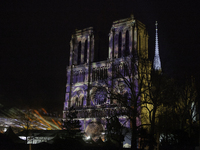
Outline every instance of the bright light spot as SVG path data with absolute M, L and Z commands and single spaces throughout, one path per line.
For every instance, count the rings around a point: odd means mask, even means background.
M 26 137 L 24 136 L 19 136 L 20 139 L 25 140 L 26 140 Z
M 131 148 L 131 145 L 127 143 L 123 145 L 123 148 Z
M 4 132 L 8 131 L 7 130 L 7 128 L 4 128 Z
M 86 140 L 89 140 L 90 138 L 90 136 L 86 137 Z

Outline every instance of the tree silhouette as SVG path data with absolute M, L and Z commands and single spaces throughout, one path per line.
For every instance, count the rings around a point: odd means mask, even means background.
M 71 137 L 72 137 L 77 133 L 75 132 L 80 132 L 80 129 L 79 128 L 81 127 L 80 122 L 77 118 L 76 120 L 77 116 L 78 113 L 73 106 L 69 108 L 66 114 L 66 119 L 67 120 L 63 121 L 63 129 L 66 129 Z
M 135 56 L 130 55 L 122 62 L 112 62 L 112 69 L 111 73 L 108 73 L 108 78 L 104 81 L 106 85 L 108 98 L 110 101 L 112 106 L 113 105 L 117 105 L 117 107 L 124 111 L 121 115 L 125 115 L 130 122 L 131 126 L 131 133 L 132 137 L 131 140 L 131 144 L 132 148 L 137 148 L 138 140 L 138 130 L 140 123 L 140 117 L 141 99 L 142 95 L 147 92 L 148 88 L 146 86 L 149 77 L 151 64 L 147 59 L 143 58 L 139 58 Z M 102 87 L 102 83 L 97 86 Z

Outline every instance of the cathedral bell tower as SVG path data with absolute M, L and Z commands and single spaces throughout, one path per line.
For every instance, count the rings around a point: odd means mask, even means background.
M 86 99 L 84 96 L 79 102 L 76 98 L 72 99 L 74 88 L 76 84 L 82 84 L 86 83 L 90 81 L 89 75 L 91 71 L 89 66 L 94 60 L 94 36 L 93 29 L 94 28 L 90 27 L 82 30 L 76 30 L 74 34 L 72 36 L 70 43 L 70 52 L 69 65 L 67 68 L 67 76 L 66 93 L 64 106 L 64 110 L 65 110 L 70 107 L 76 103 L 76 105 L 82 105 L 82 106 L 87 104 Z M 84 91 L 83 89 L 78 91 L 79 95 L 85 95 Z
M 109 34 L 109 54 L 108 52 L 109 59 L 121 58 L 124 57 L 132 55 L 137 55 L 144 58 L 148 58 L 148 39 L 149 37 L 144 24 L 139 21 L 135 19 L 133 15 L 130 16 L 132 17 L 115 21 L 114 21 Z

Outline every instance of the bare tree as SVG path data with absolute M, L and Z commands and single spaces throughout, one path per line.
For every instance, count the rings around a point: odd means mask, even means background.
M 197 109 L 198 102 L 197 99 L 197 92 L 196 90 L 194 78 L 187 78 L 179 82 L 176 80 L 173 81 L 171 88 L 168 87 L 168 95 L 166 94 L 167 97 L 170 97 L 163 107 L 159 114 L 159 125 L 160 129 L 159 132 L 162 133 L 163 137 L 163 142 L 167 144 L 174 144 L 185 145 L 195 141 L 196 142 L 198 135 L 197 128 L 198 128 L 196 119 L 198 114 Z
M 137 148 L 138 138 L 138 128 L 139 128 L 141 124 L 140 119 L 140 111 L 142 98 L 142 94 L 146 93 L 148 89 L 146 86 L 148 81 L 148 78 L 150 78 L 150 73 L 151 63 L 147 59 L 130 56 L 123 59 L 125 60 L 121 62 L 112 62 L 112 70 L 106 81 L 107 81 L 107 85 L 108 89 L 107 90 L 109 98 L 111 102 L 111 104 L 115 104 L 119 107 L 127 109 L 126 114 L 125 114 L 130 121 L 131 127 L 132 136 L 131 141 L 131 147 L 136 149 Z
M 148 81 L 146 87 L 148 88 L 147 92 L 142 96 L 144 96 L 144 100 L 141 107 L 143 111 L 143 113 L 146 113 L 143 116 L 147 123 L 146 125 L 149 129 L 149 149 L 152 150 L 156 144 L 156 140 L 158 131 L 158 127 L 157 127 L 159 119 L 158 120 L 158 116 L 163 108 L 164 105 L 169 102 L 170 96 L 169 98 L 170 91 L 171 83 L 170 79 L 166 78 L 161 72 L 162 71 L 157 70 L 157 71 L 152 69 L 151 74 L 151 80 Z
M 158 121 L 157 117 L 159 112 L 159 109 L 168 101 L 169 97 L 165 96 L 167 94 L 170 83 L 169 79 L 162 75 L 160 71 L 154 71 L 149 60 L 143 58 L 129 57 L 123 64 L 124 66 L 120 68 L 120 64 L 113 63 L 113 67 L 112 74 L 109 81 L 113 81 L 109 89 L 108 87 L 108 93 L 110 97 L 109 97 L 112 103 L 118 102 L 117 103 L 118 106 L 126 108 L 128 113 L 126 114 L 131 123 L 132 135 L 131 144 L 133 148 L 137 148 L 138 138 L 139 134 L 138 129 L 142 127 L 149 130 L 149 149 L 153 149 L 155 145 L 156 133 L 156 124 Z
M 197 112 L 196 107 L 197 109 L 197 101 L 198 103 L 196 96 L 197 98 L 197 92 L 195 86 L 194 78 L 190 78 L 192 79 L 186 79 L 185 84 L 181 86 L 178 92 L 178 98 L 179 98 L 177 102 L 178 102 L 175 109 L 176 109 L 177 114 L 179 114 L 179 121 L 180 129 L 182 129 L 184 128 L 188 130 L 189 135 L 191 135 L 191 132 L 192 128 L 191 128 L 193 123 L 196 122 Z
M 17 115 L 18 113 L 18 119 L 16 123 L 17 124 L 25 130 L 26 130 L 26 145 L 28 142 L 29 130 L 33 129 L 34 128 L 36 127 L 34 125 L 35 121 L 34 116 L 32 110 L 30 109 L 26 110 L 23 111 L 21 110 L 18 110 Z
M 80 126 L 81 128 L 80 121 L 76 119 L 77 117 L 78 112 L 76 110 L 73 106 L 69 108 L 69 110 L 66 115 L 66 119 L 67 120 L 63 121 L 63 128 L 66 129 L 71 137 L 75 136 L 75 135 L 77 131 L 80 132 L 80 128 L 79 130 Z

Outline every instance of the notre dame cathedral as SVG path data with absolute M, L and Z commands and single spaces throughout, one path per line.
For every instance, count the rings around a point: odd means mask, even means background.
M 77 118 L 82 124 L 81 130 L 85 130 L 89 123 L 98 119 L 105 128 L 106 126 L 106 119 L 110 116 L 119 111 L 116 101 L 110 99 L 106 89 L 115 85 L 116 84 L 120 84 L 118 80 L 111 80 L 113 75 L 114 67 L 112 66 L 117 66 L 121 71 L 126 70 L 130 68 L 130 63 L 127 63 L 131 57 L 140 57 L 148 59 L 148 33 L 144 24 L 137 20 L 132 16 L 129 18 L 118 20 L 113 22 L 109 35 L 108 54 L 108 58 L 103 61 L 95 61 L 95 56 L 97 53 L 95 47 L 96 41 L 92 26 L 88 28 L 81 30 L 76 30 L 74 34 L 72 35 L 70 43 L 70 54 L 69 65 L 67 68 L 67 76 L 66 93 L 64 105 L 63 117 L 65 120 L 67 111 L 70 107 L 74 106 L 78 113 Z M 121 115 L 119 117 L 120 122 L 123 122 L 126 127 L 130 127 L 130 121 L 124 121 L 128 119 L 125 114 L 125 109 L 120 110 Z M 122 75 L 126 76 L 126 72 Z M 140 120 L 138 120 L 138 124 L 140 124 Z M 126 88 L 122 89 L 126 91 Z M 127 88 L 127 92 L 129 92 Z

